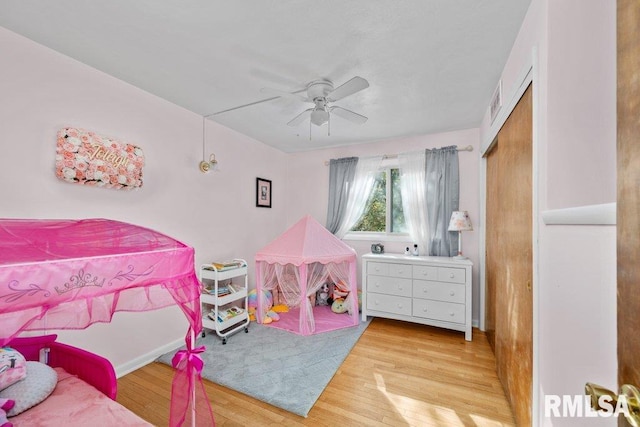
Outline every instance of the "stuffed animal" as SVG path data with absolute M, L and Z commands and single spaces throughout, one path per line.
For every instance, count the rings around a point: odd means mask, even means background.
M 329 285 L 326 283 L 324 283 L 317 292 L 316 295 L 316 305 L 323 306 L 328 306 L 329 304 L 328 300 L 329 298 Z
M 345 299 L 341 298 L 338 298 L 333 301 L 331 308 L 332 311 L 339 314 L 347 312 L 348 308 L 346 304 L 345 303 Z
M 284 304 L 277 304 L 279 305 L 274 305 L 271 309 L 271 311 L 278 313 L 286 313 L 289 311 L 289 307 Z
M 262 323 L 267 324 L 280 319 L 278 312 L 288 312 L 288 307 L 283 305 L 273 306 L 273 300 L 271 292 L 267 290 L 263 290 L 263 308 L 267 311 Z M 257 294 L 255 288 L 248 293 L 248 302 L 247 300 L 249 317 L 251 321 L 256 321 L 257 299 Z
M 340 298 L 346 298 L 349 293 L 349 287 L 345 282 L 340 280 L 334 284 L 333 293 L 332 291 L 332 296 L 334 300 Z
M 14 349 L 7 347 L 0 348 L 0 391 L 23 379 L 26 375 L 26 361 L 23 355 Z
M 263 295 L 262 300 L 264 307 L 270 309 L 273 305 L 273 300 L 271 292 L 267 290 L 263 290 Z M 252 289 L 248 294 L 248 306 L 250 307 L 257 308 L 257 294 L 256 289 Z
M 10 399 L 0 398 L 0 427 L 13 427 L 12 423 L 8 422 L 6 413 L 11 410 L 15 405 L 15 401 Z

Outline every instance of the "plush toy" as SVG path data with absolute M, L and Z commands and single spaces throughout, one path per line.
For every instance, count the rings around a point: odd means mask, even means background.
M 326 306 L 329 305 L 328 298 L 329 300 L 329 285 L 325 282 L 317 292 L 316 295 L 316 305 L 322 306 Z
M 270 309 L 273 305 L 273 300 L 271 292 L 267 290 L 263 290 L 263 296 L 262 302 L 264 307 Z M 248 306 L 250 307 L 257 308 L 257 294 L 256 289 L 252 289 L 248 294 Z
M 289 308 L 283 305 L 273 306 L 273 300 L 271 292 L 267 290 L 263 290 L 263 299 L 262 301 L 263 307 L 267 312 L 262 323 L 267 324 L 280 319 L 278 312 L 287 312 Z M 248 302 L 247 300 L 249 317 L 251 321 L 256 321 L 257 301 L 257 293 L 255 288 L 248 293 Z
M 334 300 L 340 298 L 346 298 L 349 293 L 349 287 L 346 283 L 342 281 L 339 281 L 335 283 L 333 291 L 332 296 Z
M 338 313 L 338 314 L 347 312 L 348 308 L 346 304 L 345 303 L 345 299 L 342 298 L 338 298 L 334 300 L 332 304 L 331 309 L 334 313 Z
M 278 313 L 285 313 L 289 311 L 289 307 L 284 304 L 277 304 L 279 305 L 274 305 L 271 309 L 271 311 Z
M 256 321 L 257 299 L 257 294 L 256 289 L 252 289 L 248 294 L 247 304 L 248 306 L 247 310 L 251 321 Z M 273 301 L 271 292 L 267 290 L 263 290 L 262 304 L 264 309 L 268 310 L 273 306 Z
M 15 405 L 15 400 L 0 398 L 0 427 L 13 427 L 12 423 L 8 422 L 6 413 L 11 410 Z
M 23 355 L 13 348 L 7 347 L 0 348 L 0 391 L 23 379 L 26 375 L 26 361 Z

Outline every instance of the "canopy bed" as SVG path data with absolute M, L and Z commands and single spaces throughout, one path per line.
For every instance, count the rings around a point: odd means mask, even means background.
M 173 426 L 187 424 L 214 425 L 211 408 L 200 378 L 202 363 L 198 353 L 204 349 L 194 347 L 195 337 L 202 329 L 199 300 L 200 286 L 194 268 L 194 249 L 157 231 L 126 223 L 103 219 L 67 220 L 46 220 L 0 219 L 0 347 L 8 344 L 27 345 L 18 337 L 22 332 L 58 329 L 83 329 L 96 322 L 109 322 L 115 312 L 152 310 L 178 304 L 190 323 L 185 339 L 187 349 L 177 353 L 174 362 L 176 372 L 172 388 L 172 398 L 169 424 Z M 96 387 L 110 398 L 115 399 L 116 376 L 108 373 L 101 386 Z M 61 346 L 49 340 L 47 346 L 53 355 Z

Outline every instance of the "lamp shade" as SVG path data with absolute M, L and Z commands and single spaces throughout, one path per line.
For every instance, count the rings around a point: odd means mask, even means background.
M 449 224 L 448 231 L 471 231 L 473 230 L 471 222 L 467 211 L 453 211 Z

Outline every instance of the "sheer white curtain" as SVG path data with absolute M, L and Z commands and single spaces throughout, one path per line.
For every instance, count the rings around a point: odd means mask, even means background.
M 420 255 L 427 255 L 429 244 L 429 231 L 427 211 L 425 163 L 426 159 L 424 151 L 416 152 L 400 153 L 398 156 L 398 163 L 401 175 L 401 191 L 403 210 L 408 231 L 414 243 L 418 245 Z
M 375 182 L 376 176 L 379 172 L 382 156 L 373 156 L 375 157 L 359 158 L 356 169 L 353 188 L 348 201 L 345 215 L 335 235 L 341 239 L 358 221 L 361 217 L 363 213 Z
M 329 276 L 329 271 L 323 264 L 316 262 L 307 265 L 307 285 L 306 298 L 302 299 L 301 304 L 306 304 L 307 308 L 306 311 L 306 316 L 300 316 L 299 321 L 299 330 L 304 332 L 305 328 L 304 324 L 306 323 L 309 332 L 315 332 L 315 320 L 313 314 L 313 308 L 310 297 L 315 294 L 326 281 Z
M 347 261 L 340 263 L 331 263 L 326 265 L 330 278 L 333 283 L 344 282 L 350 291 L 352 288 L 350 284 L 350 265 Z M 357 316 L 358 314 L 358 306 L 357 295 L 353 295 L 353 292 L 349 292 L 345 300 L 346 307 L 349 307 L 349 314 Z

